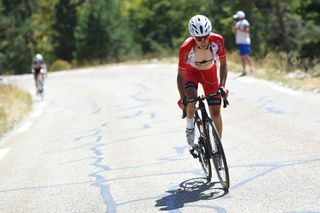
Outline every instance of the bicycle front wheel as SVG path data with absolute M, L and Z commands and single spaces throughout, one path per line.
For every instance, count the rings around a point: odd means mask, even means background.
M 207 137 L 211 143 L 212 151 L 212 159 L 214 166 L 215 164 L 215 169 L 217 173 L 217 175 L 222 186 L 225 190 L 228 190 L 230 185 L 229 174 L 226 158 L 220 138 L 216 128 L 213 123 L 212 120 L 211 120 L 206 123 L 207 134 L 208 133 L 209 134 Z
M 40 74 L 38 81 L 38 93 L 40 96 L 43 101 L 44 95 L 44 78 L 43 74 Z
M 212 169 L 209 155 L 209 151 L 207 145 L 208 144 L 204 142 L 204 138 L 200 137 L 198 143 L 198 145 L 199 161 L 201 165 L 208 182 L 212 181 L 211 180 L 212 174 Z

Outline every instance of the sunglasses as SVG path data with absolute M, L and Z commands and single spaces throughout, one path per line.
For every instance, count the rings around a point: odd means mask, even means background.
M 205 35 L 207 36 L 195 36 L 194 38 L 198 41 L 207 40 L 209 37 L 209 35 Z

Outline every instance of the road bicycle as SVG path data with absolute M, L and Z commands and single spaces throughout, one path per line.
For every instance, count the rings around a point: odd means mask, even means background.
M 208 115 L 204 101 L 205 100 L 211 97 L 223 94 L 222 97 L 226 97 L 221 90 L 219 92 L 205 96 L 199 96 L 195 98 L 187 100 L 188 103 L 197 102 L 195 109 L 194 123 L 197 128 L 199 135 L 195 144 L 194 149 L 190 151 L 193 157 L 198 159 L 205 174 L 208 182 L 210 182 L 212 177 L 212 168 L 211 159 L 215 168 L 217 175 L 222 186 L 224 190 L 228 190 L 230 185 L 229 174 L 226 158 L 219 134 L 218 133 L 215 125 L 211 118 Z M 227 99 L 223 98 L 223 107 L 226 108 L 229 103 Z M 187 115 L 184 109 L 183 111 L 182 119 Z
M 37 95 L 39 95 L 43 101 L 44 95 L 44 73 L 39 73 L 37 80 L 38 81 L 37 86 L 38 84 L 37 91 Z

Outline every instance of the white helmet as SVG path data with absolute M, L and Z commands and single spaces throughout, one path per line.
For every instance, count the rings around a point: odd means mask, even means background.
M 37 60 L 35 61 L 42 62 L 44 61 L 42 60 L 44 60 L 42 55 L 40 54 L 36 54 L 35 59 Z
M 192 37 L 193 36 L 204 36 L 209 35 L 212 29 L 211 21 L 205 16 L 201 15 L 196 15 L 191 18 L 188 24 L 189 31 Z

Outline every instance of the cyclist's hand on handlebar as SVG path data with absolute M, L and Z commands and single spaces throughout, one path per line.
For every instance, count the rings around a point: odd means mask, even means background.
M 229 90 L 223 87 L 220 87 L 218 90 L 223 98 L 226 98 L 224 99 L 228 98 L 229 92 Z
M 185 118 L 186 116 L 186 109 L 187 103 L 188 105 L 187 98 L 185 97 L 182 98 L 181 97 L 177 103 L 180 108 L 181 110 L 182 108 L 183 113 L 181 117 L 181 118 Z
M 221 96 L 223 100 L 223 107 L 226 108 L 229 103 L 227 99 L 229 92 L 228 90 L 223 87 L 220 87 L 218 90 L 221 95 Z
M 182 97 L 184 98 L 180 98 L 177 103 L 179 107 L 183 110 L 185 109 L 188 103 L 187 101 L 187 97 Z

